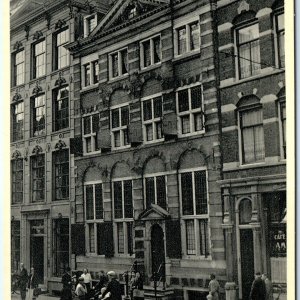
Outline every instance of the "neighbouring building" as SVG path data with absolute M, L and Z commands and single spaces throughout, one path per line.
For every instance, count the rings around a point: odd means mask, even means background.
M 100 18 L 104 15 L 108 8 L 103 1 L 89 5 L 84 1 L 50 1 L 42 3 L 30 0 L 25 2 L 11 17 L 11 26 L 10 30 L 11 40 L 11 151 L 11 268 L 13 273 L 18 270 L 21 261 L 29 271 L 31 265 L 35 268 L 39 283 L 51 289 L 51 285 L 61 281 L 61 275 L 70 264 L 71 260 L 70 251 L 70 224 L 73 213 L 72 206 L 73 199 L 72 192 L 74 167 L 70 153 L 70 138 L 74 135 L 72 114 L 74 110 L 74 103 L 71 96 L 73 92 L 74 80 L 72 73 L 72 58 L 64 45 L 75 40 L 82 35 L 84 17 L 92 12 Z
M 114 0 L 107 14 L 98 22 L 92 14 L 86 17 L 86 24 L 97 21 L 97 26 L 91 31 L 87 24 L 84 28 L 83 38 L 77 40 L 67 46 L 73 57 L 74 117 L 74 138 L 71 142 L 71 152 L 75 157 L 74 165 L 75 187 L 74 220 L 72 217 L 72 266 L 77 269 L 88 268 L 94 277 L 99 270 L 115 270 L 123 284 L 123 272 L 135 268 L 142 272 L 145 285 L 145 299 L 153 298 L 152 274 L 157 271 L 159 282 L 166 282 L 166 290 L 159 285 L 159 295 L 173 299 L 206 299 L 210 274 L 215 273 L 223 288 L 226 281 L 226 269 L 221 189 L 217 181 L 222 179 L 221 170 L 219 111 L 217 93 L 216 55 L 214 22 L 216 5 L 207 0 L 136 0 Z
M 218 39 L 220 84 L 219 88 L 222 119 L 222 138 L 221 143 L 223 158 L 223 179 L 219 181 L 221 185 L 224 207 L 223 225 L 226 244 L 226 264 L 228 288 L 238 288 L 238 299 L 248 299 L 254 273 L 263 272 L 268 274 L 274 285 L 274 294 L 278 293 L 280 285 L 285 295 L 287 278 L 286 239 L 286 124 L 285 68 L 284 23 L 284 2 L 271 0 L 263 1 L 250 0 L 244 1 L 222 1 L 218 1 Z

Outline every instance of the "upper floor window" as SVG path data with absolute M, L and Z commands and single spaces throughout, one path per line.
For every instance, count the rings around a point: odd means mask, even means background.
M 100 123 L 99 115 L 98 113 L 86 116 L 83 117 L 83 145 L 84 153 L 88 153 L 93 152 L 101 150 L 100 149 L 98 145 L 98 141 L 99 121 Z
M 177 111 L 179 123 L 178 126 L 180 134 L 184 135 L 199 132 L 204 130 L 204 114 L 202 96 L 202 89 L 200 85 L 197 86 L 177 91 Z
M 117 77 L 128 73 L 128 56 L 127 49 L 123 49 L 123 50 L 118 51 L 109 55 L 109 70 L 110 78 L 112 79 Z
M 97 60 L 90 63 L 83 65 L 83 73 L 84 79 L 83 77 L 84 87 L 86 87 L 95 84 L 97 84 L 99 81 L 99 65 Z
M 67 86 L 60 89 L 54 91 L 54 100 L 53 104 L 54 108 L 53 122 L 54 126 L 54 131 L 57 131 L 66 128 L 68 128 L 69 124 L 69 87 Z
M 162 127 L 162 98 L 163 97 L 159 96 L 154 98 L 148 99 L 143 101 L 143 127 L 144 141 L 148 141 L 147 142 L 160 140 L 163 138 Z
M 160 36 L 156 36 L 156 37 L 149 39 L 145 41 L 141 42 L 141 68 L 144 68 L 161 62 L 161 45 Z
M 184 54 L 195 50 L 200 49 L 200 30 L 199 21 L 197 21 L 177 28 L 176 29 L 175 33 L 176 39 L 175 55 L 182 55 Z
M 24 49 L 14 54 L 13 59 L 14 63 L 13 76 L 13 85 L 19 85 L 24 84 L 25 80 L 25 53 Z
M 129 144 L 128 130 L 129 120 L 129 106 L 127 105 L 128 106 L 123 106 L 118 108 L 112 109 L 111 114 L 111 119 L 112 141 L 112 147 L 114 148 L 118 148 L 126 146 L 130 145 Z
M 13 104 L 12 107 L 12 133 L 13 141 L 22 140 L 24 137 L 24 102 L 18 102 L 20 103 Z
M 265 155 L 264 138 L 263 119 L 263 115 L 262 110 L 259 106 L 258 108 L 252 108 L 254 109 L 242 110 L 240 112 L 240 125 L 242 161 L 244 163 L 251 163 L 264 161 Z
M 45 133 L 45 116 L 46 118 L 45 111 L 45 95 L 43 94 L 44 95 L 37 96 L 32 99 L 31 107 L 32 117 L 32 136 L 37 136 L 46 134 Z
M 84 36 L 87 37 L 94 29 L 97 25 L 97 14 L 95 14 L 90 16 L 89 16 L 85 18 L 84 23 Z
M 54 175 L 54 196 L 55 196 L 53 200 L 61 200 L 68 199 L 69 195 L 69 150 L 67 149 L 63 149 L 65 150 L 60 150 L 53 153 Z
M 159 176 L 150 176 L 145 178 L 145 189 L 146 207 L 148 207 L 152 204 L 156 204 L 165 209 L 167 208 L 166 199 L 166 177 L 163 175 Z
M 284 68 L 285 66 L 285 30 L 284 17 L 284 13 L 280 13 L 282 14 L 276 14 L 275 17 L 276 34 L 277 40 L 276 42 L 277 46 L 277 54 L 278 64 L 280 68 Z
M 236 38 L 237 40 L 238 65 L 239 71 L 239 78 L 241 79 L 249 77 L 260 73 L 261 66 L 260 65 L 260 53 L 259 32 L 259 28 L 258 24 L 254 24 L 249 26 L 238 29 Z
M 286 159 L 286 104 L 285 99 L 281 101 L 280 100 L 279 105 L 280 118 L 281 130 L 280 128 L 281 133 L 281 137 L 282 153 L 282 158 Z
M 32 202 L 37 202 L 46 200 L 45 199 L 45 155 L 43 154 L 37 154 L 39 155 L 32 156 L 31 159 L 31 178 L 32 198 Z
M 12 199 L 12 204 L 22 203 L 23 201 L 23 159 L 17 158 L 19 159 L 12 160 L 11 165 L 12 176 L 11 179 Z
M 46 44 L 45 40 L 33 45 L 32 66 L 32 78 L 37 78 L 45 75 L 46 63 Z
M 64 47 L 69 41 L 69 29 L 65 29 L 55 35 L 55 54 L 54 52 L 55 58 L 54 65 L 54 69 L 60 69 L 65 67 L 69 65 L 69 57 L 70 59 L 69 51 Z

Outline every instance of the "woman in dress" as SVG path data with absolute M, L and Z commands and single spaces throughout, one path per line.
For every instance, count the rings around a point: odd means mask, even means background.
M 27 293 L 28 300 L 32 300 L 36 299 L 36 296 L 34 294 L 34 288 L 35 290 L 38 286 L 38 283 L 36 275 L 33 267 L 31 267 L 31 271 L 29 275 L 28 284 L 28 295 Z

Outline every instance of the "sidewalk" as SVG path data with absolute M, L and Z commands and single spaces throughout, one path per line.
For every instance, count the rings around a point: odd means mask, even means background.
M 55 297 L 50 295 L 39 295 L 37 299 L 38 300 L 57 300 L 61 299 L 59 297 Z M 13 294 L 11 297 L 11 300 L 18 300 L 22 299 L 20 297 L 20 295 Z

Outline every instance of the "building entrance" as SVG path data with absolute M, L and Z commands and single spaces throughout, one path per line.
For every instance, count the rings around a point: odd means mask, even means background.
M 151 233 L 151 248 L 152 268 L 152 275 L 154 272 L 158 272 L 159 269 L 161 265 L 161 267 L 160 271 L 158 275 L 159 277 L 164 276 L 165 272 L 165 264 L 164 266 L 165 260 L 165 255 L 164 238 L 164 234 L 162 228 L 157 224 L 156 224 L 152 226 Z

